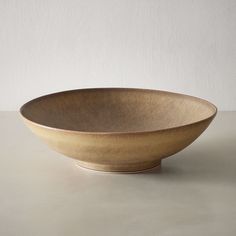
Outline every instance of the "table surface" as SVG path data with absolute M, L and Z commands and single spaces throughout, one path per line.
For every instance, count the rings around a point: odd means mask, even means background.
M 73 160 L 51 150 L 27 129 L 16 112 L 0 112 L 0 141 L 1 145 L 0 162 L 0 235 L 39 236 L 109 235 L 127 235 L 131 236 L 148 235 L 174 236 L 215 235 L 236 235 L 236 112 L 219 112 L 216 118 L 207 130 L 190 146 L 181 152 L 163 161 L 161 170 L 155 169 L 148 172 L 136 174 L 115 174 L 91 171 L 79 168 L 75 165 Z

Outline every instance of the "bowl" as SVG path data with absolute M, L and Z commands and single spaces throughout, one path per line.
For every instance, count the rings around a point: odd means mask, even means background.
M 60 92 L 40 97 L 30 101 L 21 107 L 20 112 L 26 124 L 32 131 L 49 145 L 52 149 L 69 157 L 74 158 L 79 166 L 95 170 L 104 171 L 131 172 L 146 170 L 161 165 L 162 159 L 172 155 L 180 151 L 192 143 L 209 125 L 217 113 L 217 109 L 214 105 L 207 101 L 196 97 L 164 91 L 143 89 L 119 88 L 95 88 L 93 89 L 82 89 Z

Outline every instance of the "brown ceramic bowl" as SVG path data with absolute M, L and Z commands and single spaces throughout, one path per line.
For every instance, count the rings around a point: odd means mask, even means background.
M 96 170 L 106 171 L 133 172 L 148 169 L 160 165 L 162 159 L 178 152 L 186 147 L 194 141 L 208 126 L 216 115 L 217 109 L 214 105 L 202 99 L 186 95 L 173 93 L 164 91 L 141 89 L 113 88 L 97 88 L 95 89 L 83 89 L 61 92 L 40 97 L 33 100 L 27 103 L 21 107 L 20 111 L 26 123 L 33 132 L 41 138 L 53 149 L 65 155 L 73 158 L 77 160 L 80 166 Z

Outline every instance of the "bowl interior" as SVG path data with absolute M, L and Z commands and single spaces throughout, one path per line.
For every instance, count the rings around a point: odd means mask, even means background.
M 136 89 L 84 89 L 80 90 L 67 91 L 44 96 L 33 100 L 25 104 L 21 109 L 21 114 L 27 119 L 39 124 L 55 128 L 70 130 L 92 132 L 137 132 L 159 130 L 181 126 L 193 123 L 207 118 L 215 114 L 216 108 L 210 103 L 204 100 L 185 95 L 161 91 Z

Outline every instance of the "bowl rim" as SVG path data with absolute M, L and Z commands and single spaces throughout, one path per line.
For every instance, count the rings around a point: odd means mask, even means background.
M 164 90 L 153 89 L 139 88 L 117 87 L 100 87 L 92 88 L 88 87 L 90 88 L 83 88 L 68 90 L 61 91 L 47 94 L 33 99 L 27 102 L 20 107 L 19 112 L 21 116 L 25 121 L 29 122 L 34 125 L 42 128 L 51 130 L 77 134 L 100 135 L 121 135 L 144 134 L 149 134 L 159 132 L 169 131 L 191 126 L 194 125 L 210 120 L 214 119 L 218 111 L 217 107 L 212 103 L 204 99 L 194 96 L 191 95 L 174 92 L 172 92 Z M 97 91 L 99 90 L 120 90 L 139 91 L 148 92 L 155 93 L 153 92 L 165 93 L 174 95 L 179 96 L 186 97 L 193 100 L 197 100 L 199 102 L 205 103 L 206 105 L 211 107 L 213 109 L 213 113 L 209 116 L 203 119 L 199 120 L 195 122 L 189 123 L 183 125 L 160 129 L 153 130 L 135 131 L 85 131 L 65 129 L 61 128 L 44 125 L 34 121 L 28 118 L 23 114 L 23 110 L 30 104 L 38 100 L 44 99 L 50 96 L 55 96 L 59 94 L 75 92 L 82 91 Z

